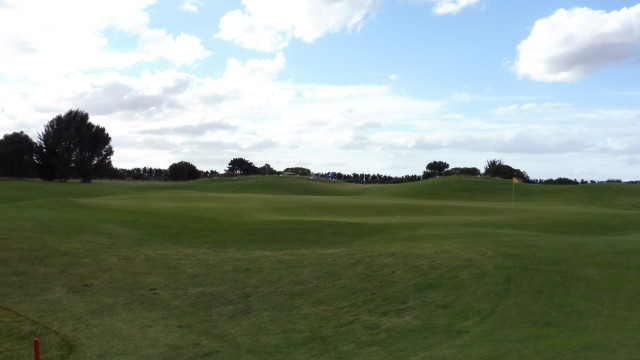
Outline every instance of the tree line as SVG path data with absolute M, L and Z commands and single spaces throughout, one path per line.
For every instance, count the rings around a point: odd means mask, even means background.
M 238 157 L 230 160 L 225 171 L 221 173 L 214 170 L 200 170 L 190 162 L 182 161 L 171 164 L 167 169 L 148 167 L 126 169 L 113 167 L 111 159 L 115 151 L 111 145 L 111 138 L 104 128 L 90 122 L 88 113 L 78 109 L 71 109 L 63 115 L 58 115 L 45 124 L 44 128 L 35 141 L 22 131 L 4 135 L 0 142 L 0 177 L 19 178 L 39 178 L 49 181 L 65 181 L 74 178 L 86 183 L 95 179 L 132 180 L 185 181 L 206 178 L 252 175 L 287 175 L 306 176 L 364 184 L 393 184 L 425 180 L 437 177 L 456 176 L 482 176 L 505 179 L 517 179 L 521 182 L 550 185 L 575 185 L 597 182 L 560 177 L 555 179 L 531 179 L 526 172 L 508 165 L 501 160 L 493 159 L 487 161 L 483 170 L 473 167 L 457 167 L 451 168 L 447 162 L 438 160 L 427 164 L 422 174 L 416 175 L 392 176 L 380 174 L 329 172 L 311 174 L 309 169 L 302 167 L 290 167 L 278 172 L 269 163 L 259 167 L 249 160 Z M 619 180 L 608 180 L 608 182 L 622 182 Z

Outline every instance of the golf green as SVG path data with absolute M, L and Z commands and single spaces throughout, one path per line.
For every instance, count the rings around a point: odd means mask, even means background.
M 570 186 L 529 185 L 482 178 L 443 178 L 398 185 L 359 185 L 301 178 L 243 177 L 182 183 L 142 182 L 51 183 L 36 181 L 0 181 L 0 359 L 32 359 L 33 338 L 41 338 L 42 359 L 578 359 L 632 359 L 640 357 L 640 185 L 611 183 Z

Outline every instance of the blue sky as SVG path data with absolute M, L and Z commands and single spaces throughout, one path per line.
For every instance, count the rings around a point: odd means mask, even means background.
M 299 165 L 315 171 L 369 172 L 399 175 L 420 173 L 429 161 L 442 160 L 454 166 L 483 166 L 487 159 L 500 159 L 535 178 L 564 177 L 604 180 L 609 178 L 640 179 L 640 25 L 640 4 L 634 1 L 388 0 L 247 0 L 237 1 L 147 0 L 81 1 L 0 0 L 0 134 L 23 130 L 35 138 L 49 119 L 71 108 L 83 109 L 112 135 L 115 167 L 153 166 L 166 168 L 175 161 L 188 160 L 202 169 L 224 170 L 231 157 L 245 157 L 260 166 L 266 163 L 279 170 Z

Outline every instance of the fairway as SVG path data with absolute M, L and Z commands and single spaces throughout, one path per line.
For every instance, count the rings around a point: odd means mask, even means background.
M 32 358 L 32 339 L 40 336 L 43 359 L 109 360 L 114 359 L 638 359 L 640 350 L 640 185 L 607 183 L 570 186 L 515 185 L 515 204 L 510 181 L 476 178 L 443 178 L 397 185 L 360 185 L 300 178 L 244 177 L 179 183 L 141 182 L 50 183 L 37 181 L 0 181 L 0 360 Z

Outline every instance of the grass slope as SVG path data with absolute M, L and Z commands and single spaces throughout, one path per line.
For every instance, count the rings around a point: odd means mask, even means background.
M 70 359 L 317 359 L 631 359 L 639 356 L 640 288 L 640 186 L 622 184 L 600 184 L 556 187 L 516 184 L 516 204 L 512 206 L 512 183 L 482 179 L 449 178 L 401 185 L 367 186 L 292 178 L 253 177 L 185 183 L 98 182 L 93 184 L 0 181 L 0 306 L 14 309 L 54 331 L 60 344 L 69 341 Z M 0 314 L 0 343 L 7 344 L 0 359 L 22 359 L 34 331 L 24 331 L 11 314 Z M 41 351 L 64 355 L 64 345 L 54 345 Z

